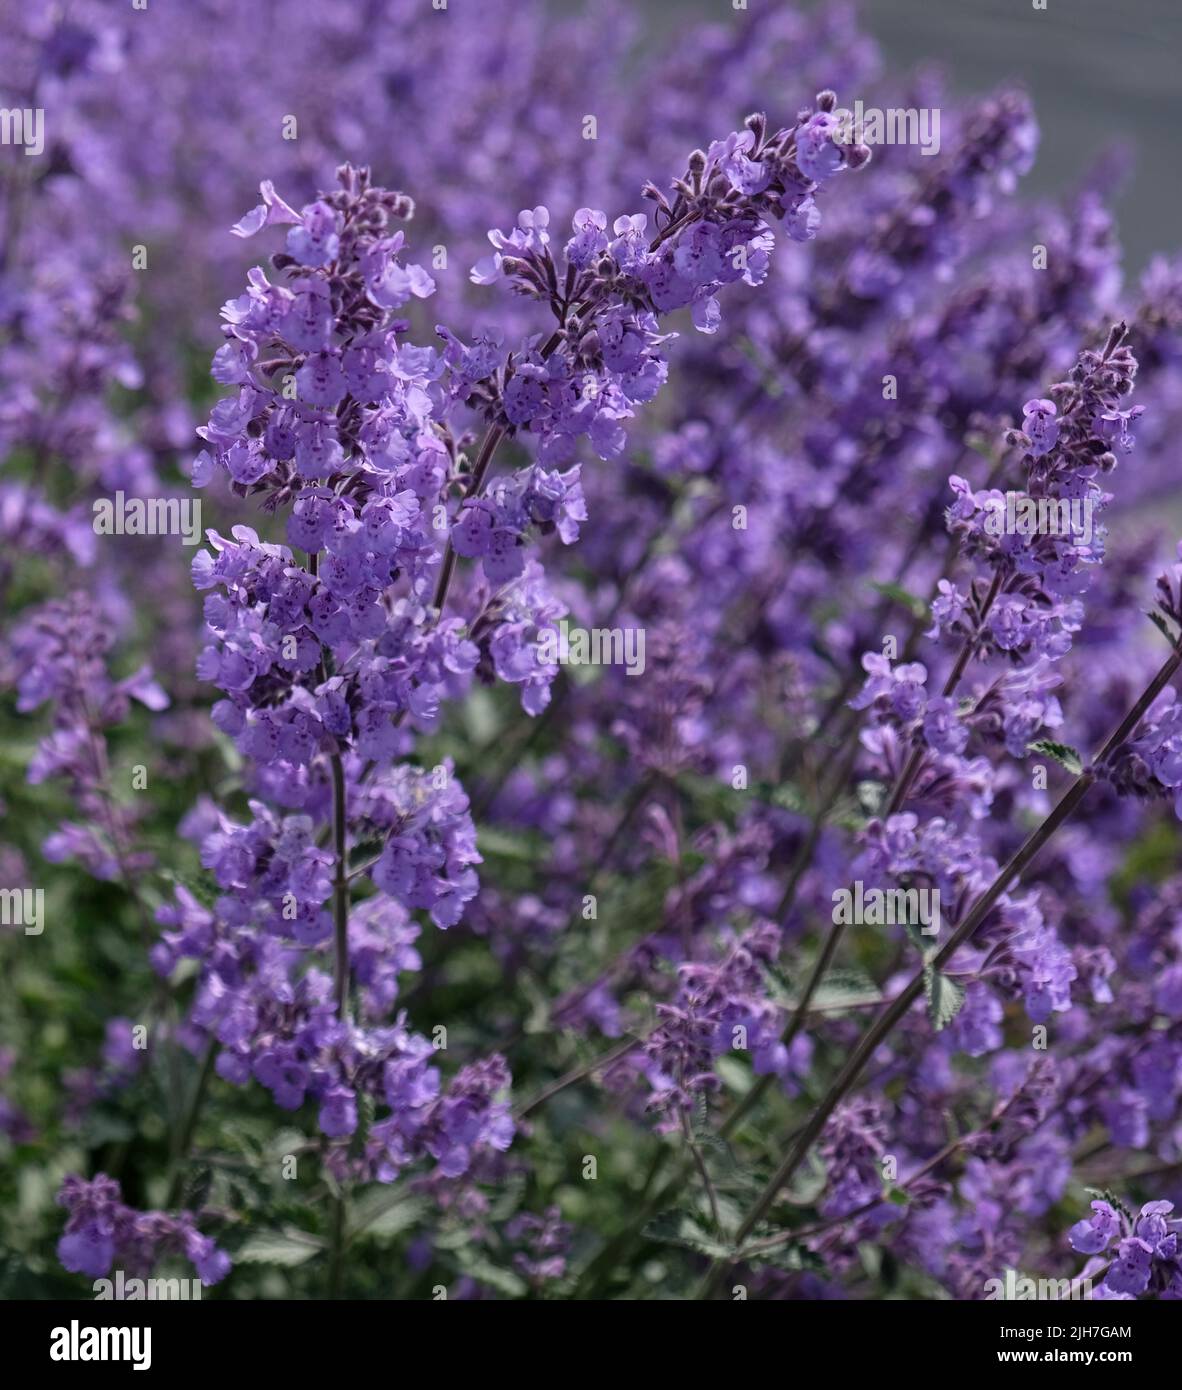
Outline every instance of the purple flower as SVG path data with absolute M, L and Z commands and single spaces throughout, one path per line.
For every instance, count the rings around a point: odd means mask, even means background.
M 1097 1254 L 1107 1249 L 1111 1242 L 1120 1235 L 1121 1228 L 1119 1216 L 1108 1203 L 1102 1200 L 1094 1200 L 1091 1204 L 1093 1214 L 1091 1218 L 1079 1222 L 1070 1229 L 1068 1237 L 1073 1249 L 1086 1254 Z
M 1022 429 L 1030 440 L 1030 453 L 1037 458 L 1044 456 L 1056 446 L 1059 428 L 1057 420 L 1058 409 L 1053 401 L 1045 399 L 1035 399 L 1026 402 L 1023 408 L 1024 415 Z

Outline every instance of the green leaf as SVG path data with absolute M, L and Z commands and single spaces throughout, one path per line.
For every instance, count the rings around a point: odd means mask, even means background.
M 464 1273 L 483 1284 L 513 1298 L 522 1297 L 528 1292 L 528 1286 L 524 1280 L 513 1271 L 496 1265 L 483 1254 L 464 1248 L 459 1253 L 460 1257 L 459 1261 Z
M 161 869 L 161 875 L 167 882 L 186 888 L 203 907 L 211 907 L 216 904 L 218 892 L 212 878 L 195 876 L 176 872 L 169 869 Z
M 879 815 L 886 800 L 887 794 L 887 788 L 885 784 L 879 781 L 871 780 L 858 781 L 855 790 L 855 794 L 861 808 L 870 816 L 875 816 Z
M 1078 751 L 1072 746 L 1049 740 L 1040 740 L 1027 745 L 1028 750 L 1043 756 L 1047 756 L 1058 762 L 1073 776 L 1078 776 L 1083 770 L 1082 760 Z
M 825 1190 L 828 1180 L 826 1169 L 820 1157 L 813 1151 L 787 1187 L 782 1190 L 781 1199 L 792 1205 L 809 1207 L 814 1205 Z
M 941 1031 L 953 1021 L 964 1004 L 966 992 L 964 986 L 929 966 L 924 968 L 924 984 L 929 1016 L 937 1032 Z
M 881 1001 L 882 996 L 879 989 L 865 972 L 851 968 L 831 969 L 823 978 L 814 994 L 811 1006 L 833 1010 L 840 1006 L 847 1007 Z
M 262 1232 L 249 1236 L 234 1256 L 238 1263 L 268 1263 L 293 1267 L 304 1263 L 324 1249 L 323 1242 L 306 1233 L 290 1228 L 280 1231 Z
M 925 965 L 935 953 L 936 947 L 931 938 L 923 935 L 918 924 L 910 921 L 903 924 L 906 935 L 919 950 Z
M 414 1225 L 422 1216 L 425 1210 L 425 1203 L 415 1198 L 408 1198 L 403 1191 L 392 1193 L 388 1188 L 378 1187 L 362 1195 L 350 1205 L 347 1239 L 352 1240 L 363 1235 L 367 1237 L 389 1238 Z
M 776 962 L 769 962 L 764 968 L 764 976 L 765 990 L 770 1000 L 784 1008 L 794 1008 L 800 994 L 793 987 L 792 980 Z
M 809 1008 L 835 1011 L 841 1008 L 870 1004 L 881 1001 L 881 992 L 867 973 L 855 968 L 835 968 L 827 972 L 814 992 Z M 765 987 L 769 998 L 779 1006 L 791 1012 L 798 1007 L 802 990 L 793 986 L 792 981 L 774 964 L 765 968 Z
M 134 1138 L 136 1132 L 133 1126 L 123 1117 L 97 1109 L 88 1116 L 83 1129 L 84 1141 L 89 1148 L 96 1148 L 105 1144 L 124 1143 Z
M 822 1257 L 801 1245 L 786 1242 L 780 1245 L 759 1251 L 752 1250 L 743 1255 L 743 1263 L 765 1264 L 784 1271 L 821 1270 L 825 1268 Z M 758 1239 L 780 1234 L 775 1228 L 762 1225 L 751 1234 Z
M 807 802 L 803 793 L 794 783 L 785 782 L 775 787 L 766 798 L 774 806 L 800 814 L 806 813 L 808 809 Z
M 751 1069 L 748 1063 L 732 1052 L 727 1052 L 716 1058 L 715 1070 L 728 1092 L 737 1097 L 743 1097 L 753 1085 Z
M 874 591 L 906 608 L 916 617 L 921 619 L 927 616 L 928 610 L 928 603 L 922 598 L 910 592 L 898 584 L 891 582 L 872 582 L 871 587 Z
M 537 850 L 523 837 L 482 825 L 478 833 L 478 847 L 483 854 L 532 863 L 537 863 Z
M 1088 1187 L 1084 1189 L 1089 1195 L 1106 1202 L 1131 1223 L 1133 1219 L 1133 1214 L 1120 1198 L 1109 1189 L 1096 1189 Z
M 990 436 L 974 432 L 966 435 L 964 439 L 965 445 L 991 463 L 995 463 L 997 459 L 996 454 L 996 447 Z
M 692 1250 L 712 1259 L 728 1258 L 733 1254 L 732 1247 L 703 1230 L 694 1214 L 684 1209 L 671 1209 L 659 1214 L 644 1227 L 644 1234 L 647 1239 L 660 1243 L 673 1245 Z

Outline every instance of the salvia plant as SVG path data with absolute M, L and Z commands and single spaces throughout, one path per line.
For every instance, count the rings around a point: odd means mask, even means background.
M 5 1296 L 90 1297 L 99 1280 L 181 1272 L 213 1297 L 987 1299 L 1021 1276 L 1094 1299 L 1182 1298 L 1182 877 L 1177 868 L 1182 802 L 1182 547 L 1168 525 L 1182 385 L 1182 262 L 1163 255 L 1127 283 L 1109 203 L 1118 168 L 1105 153 L 1060 202 L 1018 196 L 1039 146 L 1032 99 L 1015 88 L 953 100 L 935 74 L 888 72 L 850 9 L 752 5 L 645 46 L 627 8 L 565 18 L 538 4 L 436 7 L 414 0 L 115 6 L 2 6 L 0 193 L 0 681 L 3 685 L 0 1091 Z M 936 146 L 875 141 L 855 109 L 938 112 Z

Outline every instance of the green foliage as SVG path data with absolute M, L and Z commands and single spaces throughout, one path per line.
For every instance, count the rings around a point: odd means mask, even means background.
M 937 1032 L 941 1031 L 953 1021 L 964 1004 L 966 993 L 964 986 L 929 965 L 924 967 L 924 987 L 929 1017 Z
M 1073 776 L 1078 776 L 1083 769 L 1083 764 L 1079 751 L 1069 745 L 1050 740 L 1040 740 L 1027 745 L 1028 750 L 1042 756 L 1051 757 Z

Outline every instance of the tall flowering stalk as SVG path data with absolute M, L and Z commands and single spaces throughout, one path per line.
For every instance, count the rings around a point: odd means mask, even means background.
M 401 309 L 434 293 L 432 276 L 408 258 L 401 223 L 414 211 L 408 197 L 372 186 L 368 170 L 341 167 L 338 187 L 296 212 L 265 182 L 260 205 L 233 228 L 239 237 L 286 225 L 286 249 L 250 274 L 247 292 L 223 307 L 225 342 L 214 358 L 213 376 L 231 389 L 199 431 L 206 444 L 193 469 L 199 486 L 223 470 L 237 493 L 286 518 L 286 546 L 239 525 L 193 561 L 209 636 L 198 673 L 223 691 L 213 718 L 248 761 L 252 819 L 244 824 L 213 808 L 202 815 L 201 857 L 221 892 L 211 909 L 179 889 L 153 962 L 164 973 L 186 956 L 201 964 L 190 1024 L 217 1049 L 216 1074 L 235 1085 L 257 1079 L 285 1110 L 315 1099 L 329 1167 L 339 1179 L 391 1181 L 409 1164 L 429 1156 L 443 1179 L 477 1179 L 514 1135 L 501 1056 L 466 1065 L 444 1086 L 431 1043 L 390 1010 L 389 967 L 408 964 L 409 913 L 423 910 L 440 929 L 455 926 L 476 891 L 478 854 L 467 798 L 448 765 L 424 770 L 402 761 L 414 745 L 408 725 L 430 729 L 444 701 L 462 696 L 474 676 L 520 683 L 526 710 L 539 712 L 555 671 L 540 655 L 542 629 L 560 613 L 525 542 L 535 529 L 573 543 L 586 516 L 573 449 L 582 434 L 605 461 L 624 449 L 624 421 L 655 394 L 667 375 L 659 316 L 686 305 L 704 332 L 718 326 L 717 292 L 731 281 L 762 282 L 773 245 L 769 217 L 802 239 L 815 230 L 814 193 L 822 180 L 869 157 L 865 149 L 840 145 L 831 92 L 791 128 L 769 133 L 763 119 L 692 157 L 669 197 L 650 185 L 654 230 L 643 213 L 615 220 L 588 208 L 576 214 L 561 269 L 553 258 L 545 208 L 522 213 L 513 232 L 490 234 L 496 254 L 472 272 L 481 284 L 500 279 L 549 305 L 556 327 L 506 355 L 490 337 L 467 343 L 441 326 L 443 350 L 413 345 Z M 538 461 L 494 482 L 490 465 L 504 437 L 534 440 Z M 458 555 L 480 559 L 484 582 L 471 586 L 466 617 L 446 612 Z M 489 423 L 471 464 L 453 418 L 460 408 L 479 408 Z M 353 907 L 358 879 L 367 879 L 378 894 Z M 331 941 L 331 972 L 318 962 Z
M 867 1063 L 926 992 L 938 1029 L 953 1017 L 932 999 L 943 969 L 966 944 L 983 952 L 977 978 L 988 979 L 991 965 L 1002 975 L 1023 980 L 1030 1017 L 1038 1021 L 1070 1006 L 1069 982 L 1077 976 L 1073 962 L 1042 929 L 1035 902 L 1012 899 L 1007 893 L 1143 723 L 1182 661 L 1182 648 L 1177 648 L 1048 816 L 1002 868 L 947 836 L 946 821 L 937 817 L 916 834 L 916 816 L 898 816 L 926 754 L 919 742 L 897 778 L 884 827 L 870 826 L 888 872 L 963 880 L 949 897 L 968 909 L 865 1033 L 734 1235 L 739 1248 L 757 1227 L 784 1184 L 792 1178 L 860 1078 Z M 923 693 L 924 667 L 893 670 L 870 657 L 866 702 L 877 700 L 899 720 L 923 719 L 923 736 L 942 759 L 960 760 L 967 738 L 956 735 L 955 714 L 949 701 L 977 650 L 1062 656 L 1069 647 L 1071 626 L 1078 626 L 1076 566 L 1080 557 L 1068 537 L 1051 540 L 1035 531 L 998 542 L 994 499 L 970 496 L 949 511 L 949 526 L 965 526 L 992 577 L 977 583 L 967 599 L 944 580 L 934 609 L 937 635 L 943 624 L 966 634 L 937 705 L 934 730 L 927 723 L 932 711 Z M 1061 421 L 1054 402 L 1040 399 L 1026 404 L 1022 430 L 1007 435 L 1007 444 L 1021 446 L 1034 490 L 1042 495 L 1096 490 L 1094 475 L 1116 466 L 1107 444 L 1117 439 L 1126 454 L 1133 448 L 1128 426 L 1140 411 L 1118 409 L 1132 387 L 1137 363 L 1123 343 L 1127 330 L 1123 324 L 1112 330 L 1102 353 L 1084 353 L 1070 381 L 1055 390 L 1064 404 Z M 999 681 L 989 688 L 998 708 L 981 727 L 986 734 L 1006 736 L 1016 717 L 1024 721 L 1022 745 L 1046 718 L 1037 701 L 1026 700 L 1030 681 L 1016 684 L 1020 703 L 1016 715 L 1006 708 L 1006 689 Z M 717 1260 L 702 1285 L 701 1294 L 711 1293 L 723 1268 Z M 957 797 L 933 786 L 934 799 Z M 1162 578 L 1158 590 L 1169 594 L 1169 579 Z M 953 487 L 963 494 L 963 481 L 953 478 Z

